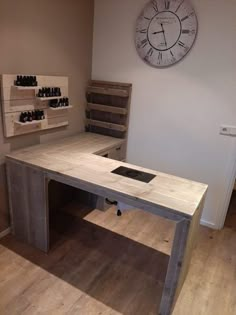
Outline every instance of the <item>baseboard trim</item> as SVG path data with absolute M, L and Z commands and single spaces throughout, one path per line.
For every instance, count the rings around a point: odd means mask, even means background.
M 200 222 L 201 225 L 208 227 L 212 229 L 217 230 L 217 228 L 215 224 L 213 223 L 202 219 Z
M 9 228 L 1 232 L 0 233 L 0 239 L 6 236 L 11 233 L 11 229 L 9 226 Z

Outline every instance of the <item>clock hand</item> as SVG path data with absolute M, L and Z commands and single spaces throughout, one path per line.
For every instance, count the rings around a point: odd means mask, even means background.
M 154 34 L 164 33 L 164 31 L 160 31 L 156 32 L 151 33 Z
M 166 48 L 167 47 L 167 43 L 165 33 L 162 22 L 161 24 L 162 30 L 164 38 L 165 44 Z

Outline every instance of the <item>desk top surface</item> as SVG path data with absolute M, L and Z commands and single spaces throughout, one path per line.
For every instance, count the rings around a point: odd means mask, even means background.
M 187 217 L 192 217 L 199 206 L 207 190 L 207 185 L 141 167 L 126 163 L 101 157 L 96 155 L 117 145 L 123 144 L 124 140 L 88 133 L 81 133 L 76 136 L 65 138 L 51 143 L 33 146 L 13 152 L 6 157 L 12 159 L 18 162 L 42 169 L 47 173 L 53 172 L 70 178 L 74 180 L 78 179 L 88 183 L 91 183 L 102 189 L 108 189 L 124 196 L 128 196 L 137 200 L 145 201 L 150 204 L 159 206 L 177 214 Z M 149 183 L 145 183 L 117 175 L 110 172 L 120 166 L 124 166 L 153 174 L 157 176 Z

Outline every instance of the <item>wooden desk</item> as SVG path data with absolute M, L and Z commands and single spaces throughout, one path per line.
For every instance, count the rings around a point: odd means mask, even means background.
M 166 315 L 170 314 L 184 282 L 187 272 L 198 229 L 201 214 L 207 189 L 207 185 L 195 182 L 128 164 L 118 160 L 122 159 L 122 152 L 125 148 L 125 141 L 95 134 L 86 133 L 59 141 L 53 144 L 40 145 L 17 151 L 7 156 L 7 167 L 8 183 L 13 232 L 16 237 L 46 252 L 49 250 L 48 195 L 48 185 L 51 179 L 97 195 L 117 200 L 126 204 L 155 214 L 176 222 L 176 228 L 172 251 L 169 261 L 160 308 L 158 315 Z M 154 174 L 157 176 L 148 184 L 114 174 L 110 172 L 120 166 L 125 166 Z M 94 154 L 117 158 L 116 160 L 108 159 Z

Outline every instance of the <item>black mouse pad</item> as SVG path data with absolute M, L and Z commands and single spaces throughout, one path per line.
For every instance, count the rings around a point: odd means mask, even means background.
M 126 177 L 143 182 L 148 183 L 156 177 L 156 175 L 155 175 L 137 170 L 128 168 L 121 166 L 111 172 L 112 173 Z

